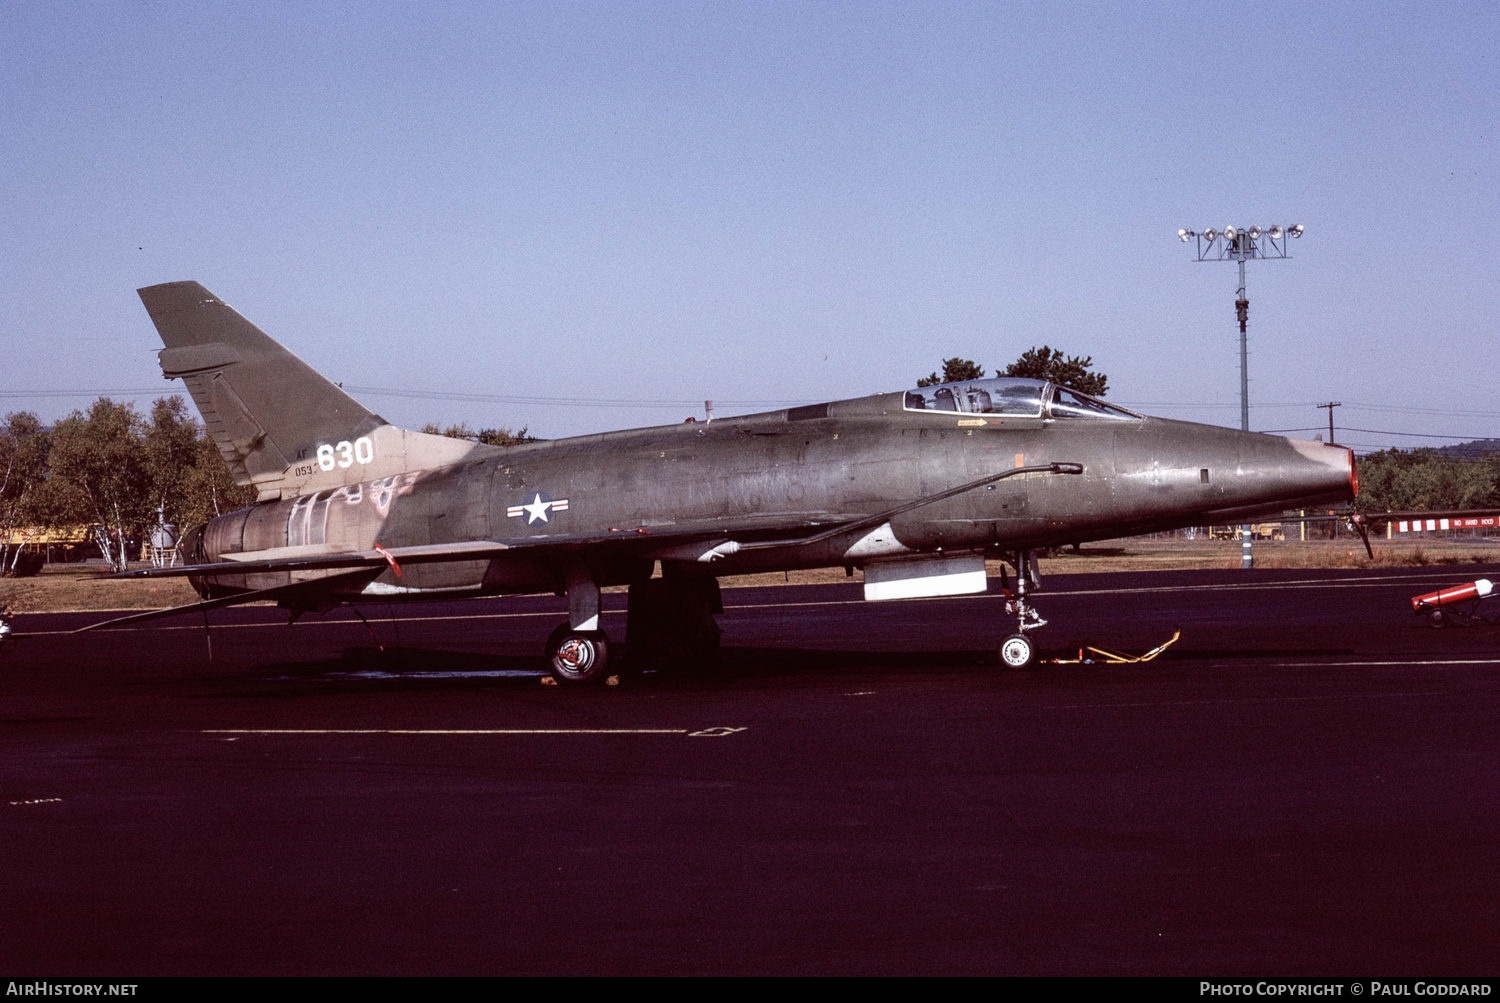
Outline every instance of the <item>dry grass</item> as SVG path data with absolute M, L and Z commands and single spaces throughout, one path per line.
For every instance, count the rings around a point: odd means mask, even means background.
M 53 566 L 32 578 L 0 578 L 0 608 L 16 612 L 152 609 L 194 602 L 197 598 L 185 579 L 131 580 L 100 580 L 104 568 L 97 566 Z M 1479 539 L 1459 540 L 1426 539 L 1418 543 L 1374 541 L 1376 557 L 1372 563 L 1357 541 L 1257 542 L 1252 549 L 1256 568 L 1348 568 L 1500 563 L 1500 541 Z M 1241 566 L 1241 546 L 1234 542 L 1131 539 L 1090 543 L 1076 553 L 1066 549 L 1040 559 L 1043 575 L 1127 571 L 1234 569 Z M 849 580 L 841 568 L 725 577 L 725 587 L 790 583 L 829 583 Z M 998 574 L 999 563 L 992 563 L 991 574 Z M 852 581 L 861 580 L 857 570 Z
M 185 579 L 177 578 L 150 580 L 102 580 L 98 576 L 107 572 L 103 565 L 56 565 L 45 568 L 41 574 L 25 578 L 0 578 L 0 608 L 16 612 L 48 612 L 129 609 L 151 609 L 194 602 L 198 598 Z

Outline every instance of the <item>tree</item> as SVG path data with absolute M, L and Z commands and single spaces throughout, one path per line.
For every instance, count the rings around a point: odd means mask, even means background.
M 181 532 L 208 521 L 216 516 L 251 505 L 255 502 L 257 491 L 253 488 L 236 483 L 215 442 L 205 430 L 199 430 L 194 443 L 194 458 L 192 466 L 182 486 L 182 493 L 177 516 L 180 539 Z
M 530 436 L 528 426 L 523 426 L 518 430 L 514 432 L 504 428 L 493 428 L 481 429 L 477 434 L 476 438 L 480 443 L 496 446 L 509 446 L 539 441 L 537 436 Z
M 111 570 L 125 571 L 131 536 L 139 537 L 150 518 L 150 479 L 144 459 L 143 422 L 132 406 L 100 397 L 86 414 L 77 410 L 55 425 L 49 467 L 58 505 L 54 520 L 88 524 Z
M 1107 389 L 1107 375 L 1090 372 L 1093 363 L 1091 357 L 1065 357 L 1061 351 L 1043 345 L 1040 349 L 1033 347 L 1005 369 L 997 372 L 997 376 L 1020 377 L 1048 380 L 1093 396 L 1104 396 Z
M 917 381 L 917 386 L 922 387 L 983 378 L 984 372 L 983 367 L 971 360 L 954 357 L 943 360 L 941 377 L 936 371 Z
M 1366 455 L 1359 460 L 1360 492 L 1356 507 L 1365 512 L 1443 510 L 1489 507 L 1500 501 L 1500 462 L 1496 458 L 1464 459 L 1446 456 L 1432 449 L 1401 450 L 1391 449 Z
M 184 400 L 178 395 L 156 400 L 152 406 L 150 418 L 144 429 L 143 448 L 145 471 L 149 484 L 148 506 L 156 512 L 153 527 L 158 521 L 181 528 L 187 484 L 197 467 L 199 430 L 196 422 L 189 418 Z
M 158 521 L 177 528 L 179 540 L 182 532 L 225 512 L 254 504 L 255 489 L 236 484 L 215 443 L 191 416 L 182 396 L 174 395 L 154 402 L 149 420 L 143 431 L 143 454 L 149 492 L 146 501 L 151 514 L 149 524 L 153 528 Z
M 24 546 L 41 530 L 47 528 L 44 493 L 47 457 L 52 438 L 32 412 L 16 412 L 6 416 L 0 428 L 0 573 L 16 573 Z
M 508 446 L 537 441 L 536 437 L 530 436 L 526 426 L 515 432 L 502 428 L 489 428 L 475 431 L 465 422 L 444 428 L 433 422 L 421 426 L 420 431 L 426 434 L 441 435 L 452 438 L 463 439 L 493 446 Z

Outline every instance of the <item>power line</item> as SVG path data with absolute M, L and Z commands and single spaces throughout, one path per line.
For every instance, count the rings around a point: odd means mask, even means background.
M 360 395 L 482 403 L 577 407 L 700 408 L 704 399 L 650 399 L 505 395 L 443 391 L 428 391 L 355 385 L 342 385 L 347 392 Z M 182 388 L 92 388 L 0 391 L 0 399 L 70 398 L 90 398 L 120 396 L 167 396 L 184 393 Z M 735 400 L 715 398 L 716 405 L 734 408 L 743 407 L 779 408 L 809 403 L 808 399 L 789 399 Z
M 0 399 L 47 398 L 118 396 L 135 396 L 146 395 L 159 396 L 169 392 L 159 387 L 147 388 L 68 389 L 13 391 L 0 391 Z
M 1341 405 L 1361 409 L 1404 414 L 1496 418 L 1500 418 L 1500 411 L 1489 410 L 1435 408 L 1386 403 L 1382 404 L 1345 400 Z M 1226 410 L 1238 406 L 1224 401 L 1148 401 L 1110 398 L 1114 402 L 1136 410 L 1148 408 L 1157 409 L 1215 409 Z M 1252 403 L 1252 409 L 1257 411 L 1274 408 L 1317 408 L 1324 402 L 1308 401 L 1292 402 L 1268 402 Z
M 1354 432 L 1368 434 L 1403 437 L 1443 439 L 1458 441 L 1473 441 L 1498 438 L 1496 436 L 1474 435 L 1463 436 L 1433 433 L 1415 433 L 1358 428 L 1345 426 L 1340 428 L 1340 432 Z M 1321 432 L 1322 426 L 1260 430 L 1266 434 L 1284 434 L 1294 432 Z
M 460 393 L 448 391 L 428 391 L 349 385 L 343 388 L 350 392 L 372 396 L 383 396 L 430 400 L 451 400 L 467 402 L 580 407 L 592 407 L 697 408 L 702 406 L 704 399 L 651 399 L 605 398 L 584 396 L 570 397 L 554 397 Z M 734 400 L 715 398 L 715 404 L 730 407 L 759 407 L 778 408 L 808 403 L 806 399 L 792 399 Z

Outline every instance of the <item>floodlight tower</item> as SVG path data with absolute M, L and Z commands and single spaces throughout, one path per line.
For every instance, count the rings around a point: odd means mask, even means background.
M 1178 239 L 1184 243 L 1196 240 L 1196 261 L 1238 261 L 1239 283 L 1235 304 L 1240 336 L 1241 429 L 1249 432 L 1247 324 L 1249 303 L 1246 293 L 1245 264 L 1250 259 L 1286 259 L 1288 238 L 1300 238 L 1305 229 L 1300 223 L 1284 227 L 1275 225 L 1268 228 L 1225 226 L 1221 232 L 1211 227 L 1200 232 L 1184 228 L 1177 231 Z M 1252 567 L 1251 540 L 1251 526 L 1241 526 L 1242 544 L 1242 568 Z

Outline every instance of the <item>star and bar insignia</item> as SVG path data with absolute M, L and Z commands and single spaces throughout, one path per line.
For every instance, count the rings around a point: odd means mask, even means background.
M 509 506 L 507 510 L 507 517 L 518 517 L 525 516 L 527 525 L 549 522 L 549 512 L 567 511 L 569 504 L 568 498 L 554 499 L 541 492 L 536 492 L 530 502 Z

